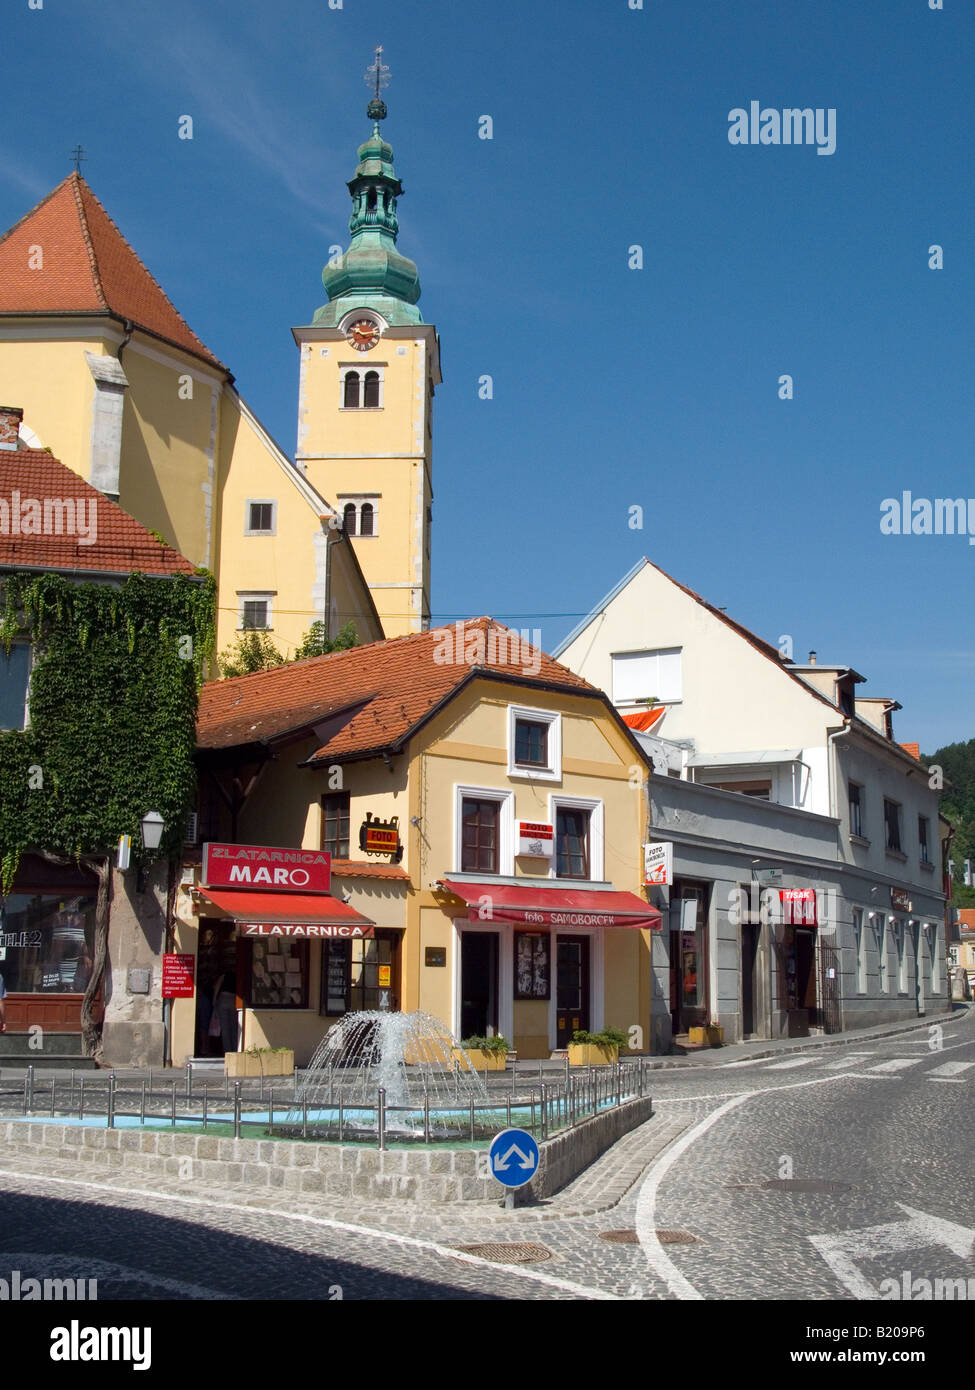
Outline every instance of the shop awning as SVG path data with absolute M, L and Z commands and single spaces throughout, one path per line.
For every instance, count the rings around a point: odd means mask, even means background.
M 242 935 L 335 938 L 356 938 L 373 937 L 375 924 L 344 902 L 327 894 L 307 894 L 263 892 L 208 888 L 198 890 L 204 900 L 235 921 Z
M 447 878 L 441 884 L 469 905 L 469 920 L 474 922 L 495 921 L 520 925 L 571 929 L 579 927 L 620 928 L 661 930 L 661 913 L 634 894 L 626 891 L 558 888 L 547 889 L 528 886 L 524 887 L 486 882 L 476 883 Z

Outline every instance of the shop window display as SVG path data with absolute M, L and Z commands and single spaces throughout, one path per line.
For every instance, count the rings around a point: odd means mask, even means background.
M 95 898 L 57 894 L 11 894 L 0 904 L 0 969 L 7 992 L 13 994 L 83 994 L 90 980 L 93 966 Z

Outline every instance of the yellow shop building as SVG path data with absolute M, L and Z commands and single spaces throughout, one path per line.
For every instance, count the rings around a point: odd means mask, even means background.
M 177 1065 L 205 1050 L 215 990 L 236 1013 L 234 1047 L 292 1046 L 301 1066 L 335 1018 L 359 1009 L 422 1010 L 443 1020 L 457 1037 L 503 1035 L 523 1059 L 547 1057 L 580 1029 L 618 1028 L 628 1033 L 632 1051 L 649 1052 L 667 1004 L 653 987 L 652 944 L 661 919 L 643 889 L 642 846 L 647 839 L 646 756 L 604 694 L 490 618 L 480 618 L 204 686 L 199 717 L 199 838 L 208 855 L 188 853 L 176 907 L 176 951 L 195 959 L 196 997 L 173 1000 L 172 1059 Z

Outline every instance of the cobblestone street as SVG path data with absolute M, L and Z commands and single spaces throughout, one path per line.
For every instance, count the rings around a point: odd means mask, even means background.
M 945 1025 L 940 1040 L 928 1028 L 764 1057 L 661 1070 L 653 1075 L 654 1117 L 620 1141 L 562 1192 L 536 1206 L 506 1212 L 494 1203 L 415 1204 L 393 1200 L 370 1203 L 208 1186 L 196 1180 L 158 1179 L 40 1156 L 26 1175 L 11 1159 L 12 1149 L 0 1151 L 0 1186 L 3 1192 L 3 1263 L 27 1276 L 97 1277 L 99 1299 L 672 1299 L 842 1299 L 855 1297 L 855 1275 L 841 1277 L 812 1238 L 829 1241 L 900 1221 L 906 1234 L 879 1257 L 865 1235 L 854 1263 L 868 1282 L 903 1276 L 972 1280 L 975 1270 L 967 1224 L 975 1195 L 971 1161 L 975 1025 L 970 1013 Z

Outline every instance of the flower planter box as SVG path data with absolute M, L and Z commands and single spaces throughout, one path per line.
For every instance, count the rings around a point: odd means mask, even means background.
M 690 1027 L 688 1031 L 688 1038 L 691 1045 L 702 1046 L 723 1046 L 723 1026 L 717 1025 L 707 1025 L 696 1027 Z
M 507 1055 L 501 1052 L 489 1051 L 485 1049 L 469 1049 L 455 1048 L 452 1053 L 456 1059 L 461 1060 L 466 1057 L 477 1072 L 490 1071 L 503 1071 L 506 1065 Z
M 266 1076 L 285 1076 L 294 1074 L 294 1050 L 276 1051 L 254 1053 L 244 1052 L 233 1052 L 225 1054 L 224 1060 L 227 1077 L 242 1078 Z
M 568 1043 L 568 1058 L 570 1066 L 613 1065 L 617 1063 L 619 1054 L 619 1048 L 595 1044 Z

